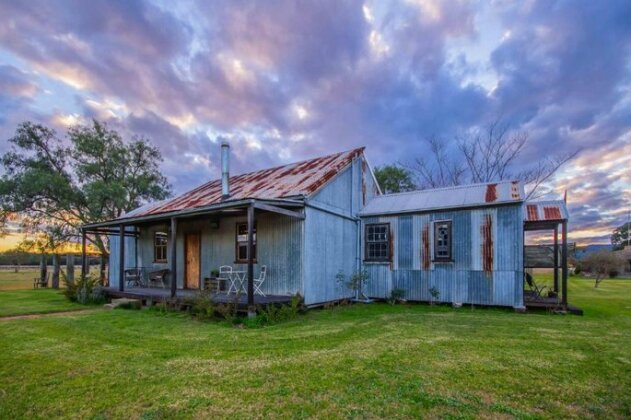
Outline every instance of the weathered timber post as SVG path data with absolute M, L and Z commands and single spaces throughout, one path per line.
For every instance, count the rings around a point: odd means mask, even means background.
M 558 225 L 556 225 L 554 229 L 554 248 L 553 246 L 554 254 L 554 280 L 553 289 L 558 295 L 559 289 L 559 254 L 558 231 Z
M 171 298 L 175 298 L 177 289 L 177 278 L 176 274 L 177 270 L 177 263 L 176 258 L 177 252 L 177 248 L 176 244 L 177 240 L 177 219 L 173 217 L 171 220 L 171 237 L 170 241 L 171 245 L 171 262 L 170 266 L 171 284 Z
M 57 289 L 59 288 L 60 272 L 60 259 L 58 254 L 54 253 L 52 257 L 53 268 L 52 279 L 51 284 L 52 288 Z
M 120 292 L 124 291 L 124 281 L 125 275 L 124 277 L 125 263 L 125 235 L 124 237 L 125 230 L 125 226 L 121 224 L 119 227 L 119 284 L 118 288 Z
M 567 309 L 567 291 L 568 269 L 568 253 L 567 230 L 567 221 L 562 222 L 562 253 L 561 257 L 562 273 L 562 303 Z
M 254 256 L 253 241 L 255 217 L 254 211 L 255 211 L 253 202 L 251 203 L 247 210 L 247 227 L 248 231 L 247 248 L 247 294 L 248 316 L 251 317 L 255 316 L 256 312 L 254 304 L 253 264 Z
M 87 265 L 86 244 L 86 231 L 82 229 L 81 231 L 82 235 L 82 247 L 81 268 L 81 279 L 84 280 L 87 274 Z
M 106 283 L 106 260 L 105 256 L 101 253 L 100 260 L 100 267 L 99 276 L 101 285 L 105 285 Z
M 70 253 L 66 255 L 66 278 L 69 284 L 70 283 L 74 283 L 74 269 L 75 271 L 74 264 L 74 255 Z
M 42 252 L 40 256 L 40 265 L 39 269 L 40 273 L 40 283 L 44 283 L 47 279 L 47 256 L 45 252 Z

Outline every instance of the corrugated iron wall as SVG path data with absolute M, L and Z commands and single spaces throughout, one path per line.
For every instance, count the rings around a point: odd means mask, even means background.
M 348 278 L 360 269 L 359 238 L 359 221 L 352 220 L 364 205 L 364 197 L 374 195 L 374 184 L 366 179 L 372 175 L 365 172 L 367 168 L 362 159 L 355 159 L 351 167 L 341 173 L 308 202 L 331 211 L 327 212 L 311 207 L 306 207 L 304 260 L 305 268 L 305 302 L 310 305 L 344 298 L 353 297 L 353 292 L 337 281 L 336 276 L 340 271 Z M 340 216 L 331 213 L 338 213 L 347 217 Z
M 370 276 L 368 287 L 370 297 L 387 298 L 393 288 L 403 289 L 408 300 L 430 301 L 429 288 L 436 287 L 440 293 L 440 301 L 447 302 L 482 304 L 521 307 L 523 303 L 523 232 L 521 204 L 473 210 L 461 210 L 420 214 L 363 218 L 362 225 L 370 223 L 390 223 L 390 231 L 393 238 L 392 263 L 363 263 Z M 434 237 L 433 221 L 452 220 L 453 263 L 436 263 L 432 262 Z

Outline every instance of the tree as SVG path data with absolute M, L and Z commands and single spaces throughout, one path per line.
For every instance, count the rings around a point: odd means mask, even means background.
M 594 288 L 595 287 L 596 289 L 605 277 L 610 275 L 610 273 L 619 270 L 623 263 L 623 261 L 619 255 L 613 252 L 605 250 L 599 251 L 588 254 L 583 260 L 583 269 L 596 275 Z
M 384 165 L 384 166 L 376 168 L 374 172 L 378 183 L 383 193 L 397 193 L 415 190 L 416 186 L 412 179 L 412 175 L 408 169 L 395 165 Z
M 406 165 L 416 176 L 420 188 L 434 188 L 452 186 L 467 183 L 480 183 L 515 179 L 520 180 L 529 187 L 528 199 L 536 197 L 539 188 L 555 174 L 559 168 L 577 155 L 578 151 L 555 156 L 545 157 L 529 165 L 518 165 L 519 158 L 528 142 L 529 136 L 527 132 L 511 130 L 509 125 L 498 119 L 481 129 L 472 130 L 468 134 L 455 138 L 451 141 L 433 137 L 426 140 L 429 151 L 426 155 L 417 158 Z
M 147 139 L 135 137 L 125 142 L 118 132 L 94 119 L 91 125 L 69 127 L 66 140 L 60 139 L 54 130 L 37 123 L 23 122 L 17 128 L 15 134 L 9 141 L 13 147 L 0 160 L 4 173 L 0 181 L 0 208 L 9 213 L 21 213 L 32 230 L 44 231 L 49 239 L 56 242 L 78 238 L 80 225 L 117 218 L 147 201 L 164 199 L 170 195 L 170 187 L 157 166 L 162 159 L 159 150 L 150 144 Z M 96 234 L 88 237 L 105 258 L 110 254 L 106 237 Z
M 628 222 L 620 226 L 615 229 L 611 237 L 611 242 L 613 246 L 614 250 L 618 250 L 623 249 L 625 245 L 630 244 L 631 234 L 631 222 Z

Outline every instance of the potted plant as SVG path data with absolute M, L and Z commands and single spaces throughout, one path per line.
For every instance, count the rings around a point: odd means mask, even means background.
M 211 278 L 215 279 L 219 277 L 219 270 L 215 268 L 211 270 Z

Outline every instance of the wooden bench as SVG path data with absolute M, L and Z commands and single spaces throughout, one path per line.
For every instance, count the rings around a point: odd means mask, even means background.
M 47 273 L 45 277 L 43 279 L 39 277 L 33 279 L 33 287 L 34 289 L 42 287 L 47 289 L 50 275 L 50 273 Z

